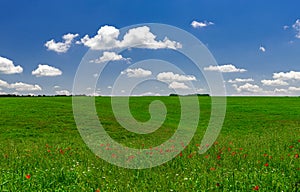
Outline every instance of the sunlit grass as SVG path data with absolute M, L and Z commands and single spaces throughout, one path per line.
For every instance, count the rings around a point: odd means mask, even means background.
M 0 129 L 1 133 L 0 146 L 0 191 L 75 191 L 114 191 L 256 191 L 295 191 L 300 190 L 300 164 L 299 160 L 300 146 L 300 98 L 269 97 L 236 97 L 228 98 L 227 113 L 222 131 L 218 139 L 208 152 L 202 155 L 198 154 L 198 148 L 209 119 L 210 111 L 210 97 L 199 97 L 201 112 L 199 127 L 193 139 L 183 152 L 171 161 L 160 166 L 142 170 L 134 170 L 117 167 L 106 162 L 92 153 L 84 143 L 78 132 L 73 118 L 71 97 L 46 97 L 44 98 L 0 98 Z M 154 153 L 160 153 L 160 149 L 154 147 L 162 143 L 170 137 L 176 129 L 180 115 L 178 97 L 141 97 L 131 98 L 132 113 L 135 118 L 145 122 L 149 118 L 148 105 L 154 98 L 164 101 L 168 109 L 168 116 L 161 129 L 151 134 L 142 136 L 125 131 L 115 120 L 110 105 L 110 97 L 98 97 L 96 101 L 98 115 L 105 128 L 114 139 L 128 146 L 138 148 L 146 148 L 153 147 Z M 169 152 L 164 150 L 161 155 Z M 108 144 L 104 143 L 103 148 Z

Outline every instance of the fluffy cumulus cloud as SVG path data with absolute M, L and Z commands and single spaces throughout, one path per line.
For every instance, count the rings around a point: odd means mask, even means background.
M 230 64 L 225 64 L 227 65 L 218 66 L 214 66 L 210 65 L 209 67 L 205 67 L 204 70 L 207 71 L 218 71 L 224 73 L 239 72 L 246 72 L 246 70 L 244 69 L 240 69 L 235 67 L 234 65 Z
M 284 25 L 283 28 L 285 30 L 289 29 L 289 26 L 288 25 Z
M 165 48 L 170 49 L 174 49 L 181 48 L 181 44 L 175 41 L 173 41 L 169 40 L 166 36 L 162 41 L 157 41 L 156 39 L 156 35 L 153 34 L 148 26 L 143 26 L 141 27 L 133 28 L 128 31 L 124 36 L 124 37 L 121 43 L 120 41 L 120 46 L 123 47 L 135 47 L 153 49 L 163 49 Z
M 288 90 L 290 91 L 297 92 L 295 91 L 300 91 L 300 87 L 289 87 Z
M 7 82 L 0 79 L 0 87 L 9 88 L 10 84 L 9 86 L 9 82 L 8 84 Z
M 285 72 L 273 73 L 273 77 L 274 79 L 287 80 L 300 80 L 300 72 L 292 71 L 288 72 Z
M 103 51 L 103 55 L 97 59 L 89 61 L 95 63 L 102 63 L 110 61 L 115 61 L 126 60 L 130 60 L 129 58 L 125 58 L 121 55 L 119 55 L 114 52 L 109 52 L 105 51 L 104 53 Z
M 18 82 L 10 84 L 3 80 L 0 80 L 0 87 L 5 88 L 11 89 L 15 89 L 17 91 L 39 91 L 43 89 L 39 86 L 40 85 L 34 84 L 36 85 L 24 83 L 22 82 Z
M 235 87 L 236 91 L 240 93 L 241 92 L 246 92 L 255 93 L 259 93 L 263 91 L 259 86 L 254 84 L 246 83 L 246 84 L 239 86 L 238 86 L 234 84 L 233 86 Z
M 49 41 L 46 42 L 45 45 L 46 46 L 48 50 L 54 51 L 58 53 L 66 53 L 70 48 L 74 39 L 80 35 L 78 34 L 73 34 L 70 33 L 63 35 L 62 39 L 65 41 L 61 42 L 57 42 L 53 39 Z
M 261 52 L 265 52 L 266 50 L 267 49 L 263 46 L 260 46 L 259 49 Z
M 118 40 L 120 32 L 119 30 L 113 26 L 109 26 L 105 25 L 100 28 L 97 33 L 94 37 L 89 37 L 89 35 L 85 35 L 81 40 L 82 44 L 94 50 L 108 50 L 116 48 L 128 48 L 133 47 L 153 49 L 175 49 L 183 47 L 179 42 L 173 41 L 165 37 L 162 41 L 156 39 L 156 35 L 153 34 L 148 26 L 144 26 L 130 29 L 128 31 L 124 36 L 122 40 Z
M 247 82 L 251 82 L 255 81 L 251 78 L 244 79 L 240 78 L 235 78 L 237 79 L 231 80 L 231 79 L 227 81 L 230 83 L 241 83 Z
M 177 82 L 175 81 L 169 84 L 169 86 L 170 89 L 189 89 L 189 88 L 186 84 L 182 82 Z
M 37 69 L 36 69 L 32 71 L 32 75 L 35 75 L 36 77 L 49 76 L 58 76 L 62 75 L 62 71 L 61 70 L 51 66 L 47 65 L 39 64 Z
M 71 95 L 71 93 L 67 90 L 58 90 L 54 92 L 58 95 Z
M 176 74 L 172 72 L 161 72 L 163 73 L 159 73 L 156 78 L 157 78 L 157 80 L 165 82 L 182 81 L 196 81 L 196 77 L 192 75 L 184 75 Z
M 275 88 L 274 91 L 275 94 L 287 94 L 288 92 L 289 91 L 285 89 L 281 89 Z
M 20 66 L 15 66 L 13 62 L 13 61 L 10 60 L 6 58 L 0 56 L 0 73 L 7 74 L 12 74 L 21 73 L 23 72 L 23 68 Z
M 296 35 L 295 36 L 296 38 L 300 38 L 300 19 L 297 19 L 296 21 L 292 26 L 295 31 L 296 31 Z
M 139 78 L 144 77 L 151 76 L 152 74 L 152 72 L 151 71 L 140 68 L 131 69 L 129 68 L 121 72 L 121 74 L 126 75 L 129 77 Z
M 118 40 L 117 39 L 120 33 L 118 29 L 113 26 L 111 26 L 105 25 L 100 28 L 97 33 L 98 34 L 93 37 L 89 37 L 89 35 L 85 35 L 81 40 L 81 43 L 90 48 L 94 50 L 106 50 L 114 48 L 119 47 L 120 41 Z
M 206 27 L 210 25 L 214 25 L 214 23 L 213 22 L 209 22 L 205 21 L 201 22 L 196 21 L 192 21 L 191 26 L 194 28 L 202 28 Z
M 263 85 L 270 86 L 283 86 L 288 85 L 288 83 L 280 79 L 276 79 L 274 80 L 261 80 L 261 82 Z
M 35 85 L 25 83 L 21 82 L 15 82 L 17 83 L 10 84 L 9 88 L 15 89 L 17 91 L 39 91 L 43 89 L 38 85 L 35 84 Z

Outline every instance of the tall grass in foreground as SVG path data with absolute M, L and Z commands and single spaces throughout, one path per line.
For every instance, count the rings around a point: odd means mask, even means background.
M 201 108 L 200 123 L 196 134 L 188 146 L 176 158 L 160 166 L 149 169 L 139 170 L 126 169 L 114 166 L 97 157 L 86 147 L 77 130 L 73 117 L 70 97 L 47 97 L 43 98 L 0 98 L 0 173 L 0 191 L 7 191 L 300 191 L 300 98 L 274 97 L 228 97 L 227 112 L 223 128 L 219 137 L 207 153 L 199 156 L 198 148 L 207 125 L 210 113 L 210 97 L 199 97 Z M 149 118 L 148 105 L 152 100 L 159 99 L 166 103 L 168 111 L 167 119 L 159 130 L 149 135 L 141 136 L 125 131 L 115 120 L 110 105 L 110 97 L 98 97 L 96 101 L 97 111 L 100 119 L 108 133 L 117 141 L 131 147 L 142 148 L 152 147 L 154 152 L 160 152 L 162 156 L 169 151 L 161 151 L 155 146 L 167 140 L 175 132 L 180 116 L 178 97 L 141 97 L 131 98 L 131 105 L 133 117 L 143 122 Z M 103 143 L 103 147 L 109 144 Z

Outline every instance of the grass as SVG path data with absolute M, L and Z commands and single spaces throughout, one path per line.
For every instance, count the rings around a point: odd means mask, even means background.
M 40 97 L 38 98 L 0 98 L 0 173 L 0 191 L 7 191 L 253 191 L 300 191 L 300 185 L 300 98 L 294 97 L 228 97 L 227 102 L 227 111 L 223 128 L 215 144 L 203 155 L 198 154 L 198 147 L 209 120 L 210 110 L 210 97 L 199 97 L 201 109 L 200 121 L 196 134 L 188 146 L 174 159 L 160 166 L 149 169 L 135 170 L 118 167 L 110 164 L 93 154 L 85 144 L 79 134 L 73 117 L 71 97 Z M 180 114 L 178 97 L 130 97 L 130 103 L 132 115 L 141 122 L 149 119 L 148 104 L 155 99 L 163 101 L 168 109 L 167 118 L 161 128 L 155 132 L 147 135 L 138 135 L 124 130 L 115 119 L 111 107 L 109 97 L 96 97 L 96 104 L 99 118 L 109 135 L 117 141 L 125 145 L 136 148 L 146 148 L 153 147 L 153 150 L 160 151 L 154 147 L 164 142 L 173 134 L 177 127 L 180 118 Z

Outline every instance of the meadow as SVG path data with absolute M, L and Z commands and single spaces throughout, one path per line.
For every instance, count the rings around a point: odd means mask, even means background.
M 71 97 L 25 97 L 13 98 L 6 97 L 0 98 L 0 191 L 148 191 L 300 191 L 300 97 L 227 97 L 227 111 L 222 131 L 213 146 L 203 155 L 198 154 L 198 148 L 210 117 L 210 97 L 198 97 L 201 109 L 200 121 L 196 134 L 188 146 L 174 159 L 162 165 L 148 169 L 135 170 L 114 166 L 93 154 L 85 144 L 77 130 L 73 115 Z M 180 106 L 178 97 L 130 97 L 130 105 L 132 114 L 137 120 L 144 121 L 149 120 L 148 106 L 151 101 L 159 99 L 164 102 L 168 110 L 167 117 L 161 128 L 153 133 L 146 135 L 139 135 L 124 131 L 114 117 L 110 103 L 110 97 L 96 97 L 96 105 L 99 118 L 109 135 L 118 142 L 130 147 L 143 148 L 155 147 L 169 138 L 176 130 L 180 117 Z

